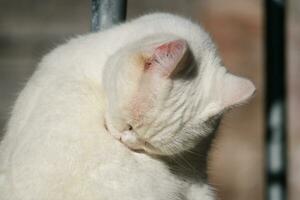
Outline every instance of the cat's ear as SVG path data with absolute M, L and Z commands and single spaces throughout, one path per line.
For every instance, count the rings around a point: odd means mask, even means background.
M 164 77 L 169 77 L 182 69 L 185 64 L 187 64 L 189 58 L 188 57 L 188 45 L 186 41 L 182 39 L 177 39 L 179 40 L 173 40 L 159 45 L 155 47 L 150 56 L 145 62 L 144 67 L 145 71 L 147 71 L 155 73 Z
M 254 85 L 250 80 L 228 73 L 226 73 L 223 78 L 221 82 L 221 84 L 219 88 L 219 94 L 221 93 L 222 104 L 221 102 L 222 109 L 227 109 L 233 106 L 241 104 L 245 102 L 251 97 L 252 97 L 256 90 Z

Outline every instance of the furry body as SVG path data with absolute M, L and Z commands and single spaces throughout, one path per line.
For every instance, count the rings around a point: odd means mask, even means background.
M 209 67 L 219 65 L 220 61 L 216 55 L 214 47 L 206 33 L 198 26 L 185 19 L 167 14 L 151 14 L 102 32 L 80 36 L 57 48 L 43 58 L 37 69 L 18 98 L 9 121 L 6 133 L 1 143 L 0 150 L 0 200 L 120 200 L 168 200 L 213 200 L 213 194 L 206 183 L 206 179 L 195 173 L 195 178 L 174 173 L 164 159 L 142 153 L 132 151 L 111 136 L 105 127 L 106 96 L 103 87 L 103 71 L 109 57 L 121 48 L 142 38 L 156 34 L 166 33 L 175 35 L 186 40 L 197 62 L 201 60 L 201 66 L 198 70 L 202 77 L 198 84 L 211 81 L 226 71 L 220 67 L 211 67 L 211 71 L 205 69 Z M 200 120 L 204 121 L 221 110 L 215 103 L 208 104 L 204 101 L 197 106 Z M 210 89 L 209 85 L 203 85 L 201 90 L 197 90 L 191 94 L 191 101 L 201 97 Z M 176 114 L 177 108 L 172 116 L 184 116 L 180 113 Z

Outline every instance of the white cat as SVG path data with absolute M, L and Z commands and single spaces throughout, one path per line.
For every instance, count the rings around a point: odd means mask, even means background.
M 255 88 L 250 81 L 228 73 L 221 63 L 211 39 L 199 26 L 183 18 L 168 14 L 150 14 L 102 32 L 93 33 L 78 37 L 55 49 L 44 58 L 18 98 L 0 148 L 0 200 L 164 200 L 211 200 L 215 197 L 206 180 L 206 160 L 210 142 L 223 112 L 234 105 L 241 104 L 253 95 Z

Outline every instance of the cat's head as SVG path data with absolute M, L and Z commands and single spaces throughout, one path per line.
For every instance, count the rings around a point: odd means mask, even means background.
M 204 137 L 213 132 L 216 127 L 216 122 L 223 112 L 234 105 L 241 104 L 254 94 L 255 88 L 249 80 L 235 76 L 227 72 L 218 62 L 204 63 L 201 60 L 197 61 L 187 41 L 172 35 L 157 35 L 142 39 L 121 49 L 108 59 L 103 76 L 103 83 L 107 99 L 105 118 L 107 128 L 110 133 L 131 149 L 144 151 L 151 154 L 170 155 L 179 153 L 192 148 Z

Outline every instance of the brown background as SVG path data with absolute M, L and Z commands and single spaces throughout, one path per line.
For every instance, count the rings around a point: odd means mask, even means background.
M 249 104 L 228 113 L 222 122 L 221 127 L 212 152 L 209 172 L 211 181 L 216 188 L 221 200 L 263 200 L 263 182 L 264 178 L 263 169 L 263 130 L 264 66 L 263 11 L 263 0 L 128 0 L 128 18 L 132 18 L 154 11 L 165 11 L 183 15 L 200 22 L 211 34 L 218 46 L 225 65 L 231 72 L 245 76 L 253 80 L 257 88 L 257 93 L 255 97 Z M 90 1 L 70 0 L 24 0 L 20 1 L 0 0 L 0 115 L 0 135 L 9 116 L 10 111 L 16 96 L 28 78 L 43 55 L 72 36 L 88 32 L 90 28 Z M 289 195 L 291 200 L 299 200 L 298 193 L 300 189 L 300 175 L 298 171 L 300 164 L 300 136 L 298 132 L 300 125 L 297 120 L 299 116 L 300 90 L 300 71 L 299 66 L 300 56 L 300 1 L 289 0 L 287 16 L 288 80 L 288 86 L 289 98 L 288 103 L 289 115 Z

